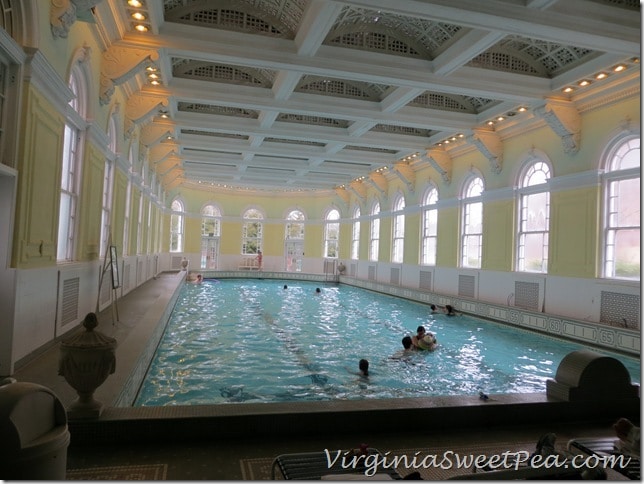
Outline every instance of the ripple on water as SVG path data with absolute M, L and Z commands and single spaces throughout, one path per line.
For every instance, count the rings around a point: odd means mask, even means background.
M 321 296 L 313 295 L 318 283 L 270 280 L 228 280 L 215 283 L 207 280 L 202 285 L 185 285 L 135 404 L 148 406 L 293 401 L 315 401 L 476 394 L 481 390 L 487 393 L 529 393 L 545 391 L 545 380 L 553 377 L 562 358 L 581 346 L 465 316 L 449 318 L 441 314 L 430 314 L 428 306 L 348 286 L 324 286 Z M 402 336 L 415 334 L 417 325 L 422 325 L 436 334 L 440 346 L 435 352 L 417 352 L 398 359 L 389 358 L 402 349 Z M 639 360 L 620 357 L 630 371 L 634 382 L 640 382 Z M 358 376 L 358 362 L 362 357 L 370 361 L 370 377 L 366 380 Z

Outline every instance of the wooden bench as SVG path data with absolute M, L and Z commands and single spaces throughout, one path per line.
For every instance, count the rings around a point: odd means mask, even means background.
M 246 257 L 242 258 L 238 267 L 239 270 L 248 270 L 250 271 L 255 270 L 259 270 L 259 267 L 258 262 L 255 256 L 251 257 Z

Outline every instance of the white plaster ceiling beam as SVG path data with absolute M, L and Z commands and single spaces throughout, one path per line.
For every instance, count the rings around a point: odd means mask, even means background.
M 373 10 L 377 9 L 402 15 L 493 31 L 519 35 L 569 45 L 573 45 L 603 52 L 612 52 L 627 55 L 638 55 L 640 44 L 640 16 L 631 11 L 625 10 L 617 13 L 616 9 L 586 1 L 570 0 L 555 5 L 562 5 L 567 12 L 559 11 L 554 14 L 553 9 L 542 10 L 500 0 L 460 0 L 456 3 L 452 0 L 397 0 L 393 3 L 389 0 L 352 0 L 352 5 Z
M 228 32 L 222 33 L 208 29 L 210 36 L 198 40 L 190 37 L 196 28 L 185 29 L 183 25 L 173 26 L 173 34 L 146 38 L 145 46 L 156 45 L 159 49 L 172 44 L 167 50 L 168 55 L 197 60 L 267 69 L 292 71 L 320 76 L 329 76 L 343 79 L 432 90 L 439 92 L 512 100 L 539 99 L 542 93 L 549 90 L 549 80 L 527 75 L 508 73 L 501 74 L 487 69 L 474 68 L 472 72 L 463 73 L 461 68 L 448 77 L 433 74 L 431 62 L 412 58 L 396 57 L 386 64 L 382 64 L 382 54 L 323 45 L 314 58 L 304 58 L 292 52 L 292 43 L 283 39 L 271 39 L 256 52 L 248 43 L 257 42 L 249 33 L 238 40 L 244 45 L 232 44 L 227 40 Z M 137 37 L 131 43 L 142 42 Z
M 343 7 L 342 3 L 330 2 L 327 0 L 311 0 L 305 11 L 298 31 L 295 38 L 295 43 L 297 47 L 297 54 L 304 56 L 313 56 L 324 40 L 329 31 L 333 26 Z

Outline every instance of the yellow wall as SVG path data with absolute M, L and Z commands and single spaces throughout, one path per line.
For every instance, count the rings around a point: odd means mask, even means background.
M 573 277 L 590 278 L 597 276 L 597 237 L 593 235 L 598 234 L 598 188 L 588 188 L 561 192 L 556 192 L 551 195 L 551 230 L 550 243 L 549 274 Z
M 14 253 L 12 263 L 15 267 L 44 267 L 56 264 L 56 251 L 60 198 L 61 162 L 55 153 L 62 153 L 64 122 L 47 100 L 29 85 L 25 85 L 24 94 L 23 126 L 17 168 L 20 173 L 17 197 L 17 209 L 13 243 Z

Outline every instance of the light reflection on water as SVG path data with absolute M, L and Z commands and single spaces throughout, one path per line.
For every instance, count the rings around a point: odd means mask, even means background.
M 185 285 L 135 404 L 148 406 L 297 401 L 432 396 L 486 393 L 524 393 L 545 392 L 545 380 L 553 377 L 562 358 L 580 345 L 538 335 L 462 315 L 449 318 L 442 314 L 430 314 L 428 306 L 347 286 L 323 286 L 317 283 L 257 279 L 217 281 L 207 280 L 200 285 Z M 440 345 L 435 352 L 418 352 L 401 359 L 389 358 L 402 348 L 402 336 L 414 334 L 420 324 L 436 334 Z M 634 383 L 640 381 L 639 360 L 616 356 L 628 367 Z M 367 379 L 357 376 L 358 360 L 369 359 L 371 376 Z M 313 294 L 317 286 L 323 287 L 320 295 Z

